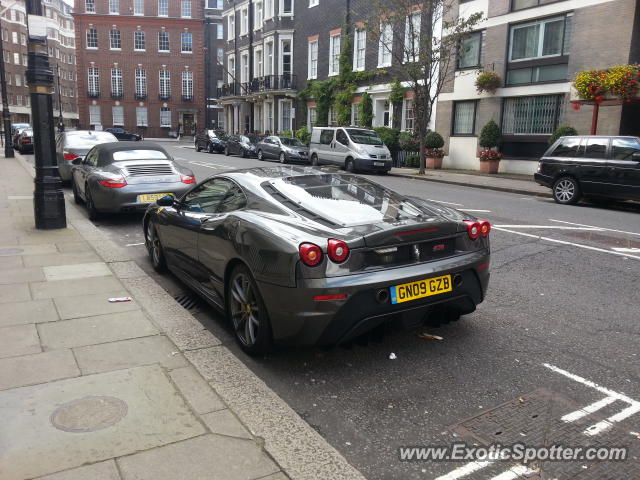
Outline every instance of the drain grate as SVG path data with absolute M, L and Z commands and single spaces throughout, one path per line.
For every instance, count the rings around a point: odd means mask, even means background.
M 197 313 L 201 311 L 201 302 L 199 298 L 195 294 L 183 292 L 173 297 L 181 306 L 187 310 L 192 313 Z

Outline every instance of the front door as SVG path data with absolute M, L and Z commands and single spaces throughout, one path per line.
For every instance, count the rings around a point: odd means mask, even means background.
M 183 134 L 186 135 L 194 135 L 194 114 L 190 113 L 184 113 L 183 116 Z

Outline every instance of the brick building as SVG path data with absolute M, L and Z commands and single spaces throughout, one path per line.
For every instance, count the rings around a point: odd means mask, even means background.
M 448 155 L 444 160 L 445 168 L 477 169 L 478 136 L 482 126 L 492 118 L 501 126 L 503 137 L 501 149 L 505 156 L 500 165 L 501 171 L 525 173 L 534 173 L 539 156 L 547 149 L 549 136 L 559 125 L 569 124 L 583 134 L 589 134 L 593 107 L 585 106 L 578 110 L 571 108 L 573 78 L 580 71 L 640 62 L 640 8 L 635 0 L 460 0 L 458 14 L 466 16 L 473 12 L 482 12 L 485 20 L 467 42 L 463 54 L 457 58 L 457 67 L 438 100 L 437 130 L 446 138 Z M 610 135 L 623 134 L 640 135 L 640 112 L 638 103 L 600 108 L 599 134 Z M 494 94 L 476 92 L 475 79 L 481 69 L 496 71 L 502 77 L 502 87 Z
M 114 126 L 141 133 L 148 138 L 160 138 L 182 134 L 191 135 L 197 126 L 205 123 L 204 68 L 204 6 L 202 0 L 76 0 L 74 12 L 78 58 L 78 89 L 80 124 L 82 128 L 106 128 Z
M 43 14 L 47 21 L 49 61 L 54 73 L 54 92 L 53 97 L 54 117 L 59 124 L 60 106 L 62 106 L 62 118 L 67 127 L 76 127 L 78 123 L 77 94 L 75 70 L 76 61 L 74 24 L 71 15 L 71 7 L 61 0 L 45 0 L 43 4 Z M 25 7 L 23 0 L 10 4 L 1 17 L 5 68 L 9 106 L 13 123 L 31 123 L 31 112 L 29 92 L 25 77 L 27 65 L 27 31 Z

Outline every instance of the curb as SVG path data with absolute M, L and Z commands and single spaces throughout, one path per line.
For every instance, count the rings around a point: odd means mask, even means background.
M 92 247 L 159 328 L 194 367 L 252 434 L 257 442 L 291 480 L 315 480 L 319 478 L 337 480 L 366 480 L 364 476 L 295 412 L 277 393 L 273 391 L 170 295 L 151 277 L 138 266 L 125 249 L 116 244 L 82 214 L 80 209 L 65 197 L 67 221 Z M 16 154 L 15 158 L 32 178 L 36 171 L 21 155 Z
M 552 198 L 551 193 L 537 192 L 519 189 L 515 188 L 495 186 L 489 185 L 471 184 L 458 181 L 438 179 L 405 174 L 391 173 L 390 171 L 389 175 L 396 177 L 413 179 L 423 181 L 446 184 L 480 189 L 527 195 L 545 198 Z

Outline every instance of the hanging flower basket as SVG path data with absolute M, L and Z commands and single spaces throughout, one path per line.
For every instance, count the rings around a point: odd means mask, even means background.
M 491 71 L 481 71 L 476 79 L 475 85 L 477 92 L 480 93 L 486 92 L 491 94 L 495 94 L 498 88 L 500 88 L 502 84 L 502 80 L 499 74 L 495 72 Z
M 640 88 L 640 65 L 622 65 L 603 70 L 589 70 L 580 72 L 576 75 L 574 86 L 579 95 L 583 100 L 594 101 L 601 104 L 606 98 L 617 98 L 626 101 L 638 96 Z

